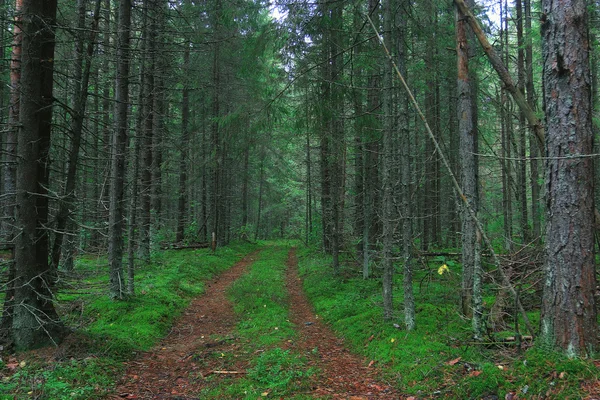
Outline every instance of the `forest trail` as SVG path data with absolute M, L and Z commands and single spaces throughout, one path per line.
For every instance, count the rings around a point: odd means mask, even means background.
M 229 270 L 207 284 L 206 292 L 193 301 L 160 344 L 150 351 L 127 363 L 126 372 L 117 387 L 113 399 L 155 399 L 188 400 L 199 399 L 198 395 L 206 386 L 204 377 L 219 373 L 219 360 L 211 355 L 217 353 L 236 354 L 235 371 L 245 371 L 248 361 L 243 342 L 237 341 L 233 335 L 236 319 L 232 305 L 227 296 L 227 290 L 234 281 L 243 275 L 258 257 L 258 251 L 246 256 Z M 344 348 L 344 341 L 336 336 L 314 313 L 311 306 L 302 289 L 302 281 L 298 274 L 298 264 L 295 249 L 291 249 L 288 254 L 286 273 L 286 287 L 289 294 L 290 320 L 295 326 L 299 334 L 298 339 L 285 345 L 308 358 L 308 363 L 319 370 L 310 391 L 302 394 L 316 398 L 360 400 L 375 399 L 399 399 L 400 397 L 391 386 L 379 381 L 377 369 L 367 366 L 367 362 Z M 221 384 L 227 384 L 226 380 L 220 379 Z M 236 375 L 226 375 L 229 380 Z
M 236 321 L 232 303 L 227 299 L 227 289 L 237 279 L 242 276 L 258 256 L 259 250 L 247 255 L 230 269 L 206 283 L 206 290 L 204 294 L 194 299 L 172 328 L 170 332 L 154 349 L 127 363 L 126 372 L 116 389 L 114 399 L 163 399 L 178 400 L 197 399 L 196 395 L 203 387 L 203 376 L 211 372 L 213 366 L 205 362 L 204 352 L 211 353 L 215 349 L 233 351 L 237 344 L 228 337 L 234 328 Z M 214 341 L 215 335 L 224 339 Z
M 302 289 L 302 281 L 298 274 L 298 264 L 295 249 L 291 249 L 288 257 L 286 278 L 289 295 L 291 321 L 295 324 L 300 334 L 300 338 L 292 346 L 297 350 L 306 355 L 310 363 L 321 370 L 313 392 L 315 396 L 339 399 L 361 400 L 366 399 L 399 399 L 399 394 L 389 385 L 380 381 L 377 369 L 367 366 L 367 362 L 349 351 L 344 345 L 344 341 L 336 336 L 331 329 L 319 320 L 312 310 L 312 307 Z M 315 356 L 311 351 L 317 348 L 319 353 Z

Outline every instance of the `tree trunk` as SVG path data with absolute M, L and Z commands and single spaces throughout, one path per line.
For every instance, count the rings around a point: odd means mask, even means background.
M 142 162 L 140 186 L 141 202 L 139 256 L 147 264 L 150 260 L 150 252 L 152 215 L 152 199 L 153 183 L 152 179 L 153 155 L 154 114 L 156 113 L 154 99 L 156 95 L 154 69 L 156 57 L 155 46 L 156 31 L 155 16 L 153 12 L 155 8 L 155 0 L 144 0 L 144 8 L 143 49 L 145 50 L 142 57 L 142 69 L 144 85 L 143 89 L 144 93 L 143 113 Z
M 411 145 L 410 134 L 410 121 L 408 99 L 404 91 L 397 95 L 399 112 L 400 154 L 400 170 L 402 191 L 401 196 L 402 238 L 403 280 L 404 302 L 404 318 L 406 329 L 410 331 L 416 328 L 415 309 L 412 272 L 413 262 L 413 231 L 412 227 L 413 211 L 411 205 L 412 183 L 412 170 L 410 149 Z M 406 17 L 403 12 L 406 1 L 402 0 L 403 4 L 400 8 L 398 22 L 397 46 L 398 50 L 397 62 L 400 73 L 407 77 L 405 41 L 407 31 L 406 26 Z
M 152 152 L 151 177 L 151 206 L 152 214 L 151 231 L 157 232 L 160 231 L 162 224 L 162 190 L 163 138 L 165 134 L 166 127 L 164 122 L 166 117 L 165 98 L 165 76 L 167 68 L 167 63 L 164 54 L 164 43 L 165 39 L 163 31 L 165 23 L 165 0 L 154 0 L 153 5 L 156 8 L 154 20 L 154 37 L 153 52 L 154 63 L 153 76 L 154 74 L 153 119 L 152 127 L 153 131 L 151 144 Z
M 53 0 L 43 1 L 24 0 L 22 4 L 22 34 L 20 125 L 17 148 L 18 157 L 16 187 L 17 197 L 16 226 L 20 231 L 16 238 L 15 253 L 16 275 L 14 298 L 14 309 L 11 334 L 17 348 L 28 349 L 60 341 L 65 331 L 54 307 L 51 289 L 54 278 L 48 263 L 48 234 L 46 227 L 48 220 L 48 206 L 49 156 L 52 114 L 53 65 L 55 41 L 55 25 L 57 2 Z
M 527 185 L 526 164 L 527 166 L 526 154 L 527 132 L 525 112 L 520 108 L 519 113 L 518 153 L 517 174 L 518 180 L 517 189 L 518 202 L 520 209 L 520 227 L 523 244 L 527 244 L 530 240 L 530 236 L 528 220 Z M 521 93 L 525 93 L 525 63 L 523 27 L 523 8 L 521 0 L 516 0 L 515 5 L 516 10 L 517 44 L 517 73 L 518 77 L 517 84 L 517 88 Z
M 211 135 L 211 155 L 212 159 L 210 160 L 211 190 L 210 202 L 211 230 L 212 234 L 216 235 L 218 245 L 220 245 L 222 234 L 220 231 L 223 216 L 221 212 L 222 208 L 221 202 L 223 201 L 222 194 L 222 152 L 221 137 L 219 124 L 219 120 L 221 112 L 221 97 L 220 93 L 221 89 L 221 56 L 220 43 L 222 24 L 221 20 L 222 16 L 222 7 L 221 0 L 216 0 L 214 16 L 214 34 L 216 39 L 214 44 L 212 66 L 212 82 L 213 86 L 212 97 L 212 114 Z
M 109 56 L 103 58 L 101 69 L 101 75 L 104 79 L 102 91 L 102 151 L 106 160 L 101 179 L 102 185 L 98 202 L 98 206 L 96 221 L 96 230 L 92 237 L 92 243 L 97 249 L 106 245 L 106 243 L 102 238 L 103 234 L 108 231 L 106 222 L 109 218 L 110 199 L 109 196 L 111 181 L 112 150 L 111 125 L 110 116 L 114 106 L 111 105 L 112 92 L 112 88 L 115 82 L 111 75 L 113 68 Z M 102 50 L 104 54 L 110 54 L 111 44 L 111 0 L 105 0 L 103 19 L 105 24 L 103 33 Z
M 593 137 L 592 130 L 591 81 L 589 66 L 589 44 L 587 28 L 587 2 L 580 0 L 567 0 L 561 2 L 542 0 L 542 38 L 544 105 L 547 124 L 547 151 L 546 172 L 548 213 L 547 214 L 545 275 L 541 327 L 541 336 L 545 342 L 564 351 L 570 356 L 591 356 L 597 348 L 597 328 L 595 296 L 596 284 L 594 254 L 594 224 L 593 162 L 591 157 Z
M 184 240 L 184 236 L 188 204 L 187 187 L 187 177 L 189 150 L 189 116 L 190 112 L 189 107 L 189 85 L 187 79 L 189 73 L 190 51 L 191 43 L 186 41 L 184 52 L 184 83 L 182 93 L 181 118 L 181 135 L 180 154 L 179 177 L 179 188 L 178 211 L 177 225 L 176 242 L 180 242 Z
M 527 120 L 534 131 L 538 142 L 538 146 L 543 150 L 545 139 L 544 126 L 531 106 L 527 102 L 523 93 L 518 90 L 507 68 L 493 46 L 489 43 L 484 32 L 470 10 L 470 6 L 466 4 L 465 0 L 453 0 L 458 8 L 464 15 L 464 21 L 470 25 L 491 64 L 504 84 L 507 90 L 512 96 L 519 107 L 525 114 Z
M 113 299 L 123 299 L 125 292 L 122 260 L 123 256 L 124 197 L 125 158 L 128 133 L 129 76 L 130 44 L 131 12 L 131 0 L 120 0 L 117 30 L 117 62 L 115 120 L 115 126 L 113 135 L 111 173 L 109 225 L 109 260 L 110 268 L 109 273 L 110 277 L 109 296 Z
M 383 308 L 384 320 L 388 321 L 393 318 L 393 284 L 394 268 L 393 261 L 394 227 L 392 180 L 391 173 L 393 160 L 392 147 L 393 116 L 394 112 L 393 101 L 393 71 L 391 63 L 386 63 L 384 68 L 383 83 L 384 90 L 383 95 L 383 136 L 382 167 L 383 205 L 382 214 L 383 236 Z M 392 0 L 386 0 L 383 4 L 384 34 L 384 41 L 387 48 L 392 50 L 392 23 L 393 19 L 392 8 Z
M 540 206 L 540 193 L 538 157 L 540 156 L 539 148 L 535 142 L 534 134 L 532 127 L 528 127 L 529 131 L 533 134 L 529 136 L 530 162 L 531 209 L 532 219 L 532 230 L 533 240 L 538 243 L 541 238 L 541 214 L 542 210 Z M 534 86 L 533 65 L 532 25 L 531 6 L 531 0 L 524 0 L 525 24 L 525 63 L 526 85 L 526 96 L 527 102 L 535 112 L 536 108 L 536 98 Z
M 79 155 L 83 132 L 88 93 L 88 86 L 90 77 L 92 60 L 95 44 L 95 38 L 99 23 L 101 0 L 97 0 L 94 11 L 94 15 L 87 47 L 84 54 L 84 38 L 82 37 L 78 40 L 76 52 L 77 56 L 75 80 L 76 84 L 75 95 L 75 101 L 70 129 L 72 138 L 69 154 L 66 181 L 63 198 L 59 205 L 56 217 L 56 232 L 51 255 L 51 265 L 53 269 L 58 269 L 63 245 L 64 234 L 71 234 L 67 229 L 69 219 L 74 211 L 75 205 L 75 193 Z M 78 6 L 80 16 L 79 27 L 83 31 L 85 26 L 86 1 L 79 0 Z
M 20 101 L 21 93 L 20 83 L 21 77 L 22 31 L 22 16 L 23 0 L 17 0 L 15 4 L 15 15 L 14 19 L 12 47 L 10 66 L 10 93 L 8 123 L 8 128 L 6 133 L 4 150 L 5 168 L 3 172 L 3 188 L 6 199 L 2 201 L 3 210 L 1 232 L 1 238 L 7 242 L 14 244 L 14 238 L 16 191 L 17 144 L 18 138 Z M 14 297 L 14 281 L 16 273 L 16 266 L 14 260 L 14 246 L 12 259 L 8 265 L 7 284 L 5 293 L 2 317 L 0 321 L 0 330 L 8 332 L 9 337 L 12 324 Z
M 459 9 L 457 13 L 457 21 L 456 25 L 457 35 L 458 75 L 457 85 L 458 93 L 458 107 L 460 155 L 462 163 L 461 174 L 461 181 L 463 193 L 467 200 L 469 206 L 477 215 L 478 205 L 478 180 L 477 143 L 476 107 L 473 74 L 469 69 L 469 60 L 472 51 L 469 41 L 463 14 Z M 478 234 L 476 222 L 469 214 L 468 210 L 463 205 L 462 254 L 462 260 L 463 266 L 461 292 L 462 313 L 466 316 L 472 316 L 475 337 L 481 337 L 481 305 L 480 292 L 481 276 L 479 255 L 481 238 Z

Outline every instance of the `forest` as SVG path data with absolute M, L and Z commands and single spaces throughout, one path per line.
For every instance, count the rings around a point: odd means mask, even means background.
M 343 0 L 43 0 L 0 0 L 0 82 L 0 398 L 73 399 L 161 398 L 486 399 L 600 398 L 596 261 L 600 224 L 598 142 L 600 2 L 588 0 Z

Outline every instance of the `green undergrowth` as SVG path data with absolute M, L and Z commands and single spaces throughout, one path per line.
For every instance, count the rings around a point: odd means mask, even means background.
M 204 281 L 227 269 L 258 246 L 247 243 L 239 243 L 218 250 L 214 255 L 209 249 L 189 250 L 174 250 L 155 253 L 149 265 L 140 266 L 136 272 L 136 295 L 125 301 L 110 301 L 107 296 L 108 279 L 106 259 L 85 256 L 77 260 L 75 274 L 80 279 L 59 294 L 59 307 L 64 321 L 77 330 L 52 356 L 57 359 L 49 360 L 39 353 L 24 353 L 8 358 L 4 356 L 0 366 L 0 399 L 25 398 L 48 399 L 86 399 L 103 398 L 113 389 L 114 383 L 122 373 L 122 362 L 135 356 L 138 352 L 148 350 L 165 335 L 176 317 L 180 315 L 192 298 L 204 292 Z
M 236 281 L 229 290 L 229 295 L 234 303 L 235 311 L 239 318 L 234 335 L 243 345 L 245 353 L 242 357 L 246 359 L 248 366 L 247 374 L 236 379 L 217 377 L 199 397 L 218 399 L 253 399 L 269 397 L 292 399 L 313 398 L 299 394 L 308 387 L 310 378 L 315 372 L 312 368 L 308 367 L 306 357 L 288 348 L 297 336 L 293 324 L 289 321 L 287 295 L 285 287 L 285 272 L 289 246 L 272 245 L 262 250 L 258 260 L 254 262 L 249 272 Z
M 351 347 L 383 370 L 388 380 L 403 393 L 421 398 L 446 398 L 459 399 L 504 398 L 508 392 L 525 399 L 558 398 L 582 398 L 585 381 L 600 378 L 598 370 L 591 361 L 571 360 L 529 344 L 520 352 L 513 343 L 485 341 L 481 344 L 472 342 L 470 321 L 460 317 L 458 310 L 458 289 L 460 285 L 460 266 L 454 264 L 447 273 L 437 274 L 437 266 L 422 266 L 415 274 L 414 285 L 417 313 L 417 330 L 408 333 L 403 327 L 402 318 L 403 300 L 401 271 L 397 271 L 394 291 L 396 315 L 393 322 L 384 323 L 382 319 L 381 280 L 376 278 L 363 280 L 359 271 L 345 271 L 341 278 L 333 277 L 330 259 L 310 249 L 303 249 L 299 254 L 300 269 L 305 291 L 315 308 L 316 313 L 332 327 Z M 533 311 L 529 316 L 535 324 L 539 315 Z M 502 332 L 500 336 L 514 335 L 514 332 Z

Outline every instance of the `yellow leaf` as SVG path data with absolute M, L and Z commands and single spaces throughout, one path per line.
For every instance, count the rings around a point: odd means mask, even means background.
M 392 343 L 395 342 L 396 339 L 395 338 L 391 338 L 390 342 Z
M 443 275 L 445 272 L 449 272 L 449 269 L 447 265 L 445 264 L 444 264 L 438 268 L 438 273 L 439 275 Z

